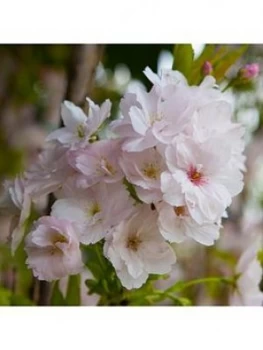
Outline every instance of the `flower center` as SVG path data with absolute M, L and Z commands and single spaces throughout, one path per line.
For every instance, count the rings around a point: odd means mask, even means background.
M 142 242 L 139 237 L 138 237 L 134 235 L 130 237 L 129 237 L 127 242 L 127 246 L 126 247 L 131 250 L 136 252 L 137 251 L 140 244 Z
M 116 171 L 112 165 L 106 160 L 108 159 L 102 158 L 100 164 L 101 169 L 105 172 L 106 172 L 107 175 L 113 175 L 117 172 Z
M 54 234 L 51 240 L 54 245 L 57 243 L 68 243 L 68 239 L 66 237 L 59 233 L 55 233 L 57 234 Z
M 88 215 L 92 217 L 94 216 L 101 211 L 101 209 L 98 203 L 96 201 L 94 204 L 93 202 L 91 206 L 88 210 Z
M 49 254 L 53 256 L 54 255 L 63 254 L 63 253 L 60 246 L 59 248 L 56 244 L 59 243 L 63 243 L 68 244 L 69 242 L 67 238 L 61 234 L 57 232 L 55 232 L 51 239 L 51 241 L 53 245 L 52 247 L 49 247 Z
M 152 126 L 154 123 L 162 120 L 163 116 L 161 113 L 153 113 L 149 115 L 150 125 Z
M 152 179 L 156 180 L 159 176 L 160 171 L 159 167 L 155 164 L 151 163 L 147 164 L 146 164 L 143 170 L 144 175 L 149 178 Z
M 193 184 L 197 185 L 201 185 L 205 183 L 204 175 L 203 174 L 200 170 L 201 170 L 201 167 L 199 168 L 193 166 L 192 165 L 187 173 L 189 179 Z
M 185 216 L 186 214 L 186 210 L 185 206 L 177 206 L 179 207 L 174 207 L 174 211 L 177 216 Z
M 77 134 L 80 139 L 84 138 L 85 136 L 85 130 L 83 125 L 81 123 L 79 126 L 78 124 L 77 130 Z

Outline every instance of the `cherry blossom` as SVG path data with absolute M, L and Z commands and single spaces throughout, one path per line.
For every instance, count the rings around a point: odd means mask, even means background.
M 87 187 L 95 184 L 101 181 L 105 181 L 107 183 L 115 182 L 119 181 L 123 178 L 123 174 L 118 163 L 118 160 L 121 152 L 120 143 L 118 140 L 102 140 L 93 143 L 86 147 L 78 150 L 69 151 L 68 154 L 69 163 L 78 171 L 84 175 L 85 181 Z
M 68 275 L 80 273 L 83 267 L 80 248 L 79 247 L 78 233 L 76 229 L 69 221 L 56 219 L 58 218 L 46 216 L 39 219 L 35 224 L 35 226 L 26 238 L 26 242 L 25 249 L 28 255 L 26 262 L 33 271 L 34 276 L 41 280 L 50 281 L 60 279 Z
M 85 190 L 81 190 L 72 197 L 59 199 L 53 204 L 51 215 L 60 219 L 67 219 L 77 224 L 81 233 L 80 240 L 84 244 L 95 243 L 104 238 L 111 227 L 117 224 L 122 220 L 126 218 L 134 212 L 134 202 L 122 183 L 107 184 L 101 183 Z
M 169 273 L 176 260 L 174 252 L 170 246 L 165 241 L 160 234 L 158 228 L 156 221 L 156 217 L 153 212 L 149 207 L 138 208 L 138 212 L 129 219 L 123 221 L 117 226 L 113 228 L 110 235 L 106 238 L 106 242 L 104 248 L 104 254 L 112 263 L 123 286 L 129 289 L 141 287 L 146 281 L 149 273 L 160 274 Z
M 136 191 L 139 198 L 144 202 L 149 203 L 157 201 L 162 199 L 161 185 L 160 180 L 161 173 L 166 170 L 166 166 L 164 160 L 161 155 L 156 148 L 150 148 L 138 153 L 136 152 L 123 152 L 122 156 L 120 159 L 120 164 L 125 175 L 129 182 L 136 185 Z
M 215 241 L 219 238 L 219 226 L 215 224 L 211 223 L 204 223 L 200 225 L 195 222 L 192 218 L 186 206 L 172 206 L 164 202 L 161 202 L 156 205 L 159 214 L 158 221 L 158 225 L 160 232 L 167 241 L 179 243 L 182 242 L 188 238 L 191 238 L 200 243 L 208 246 L 213 245 Z
M 18 176 L 13 180 L 9 180 L 4 183 L 5 190 L 3 195 L 0 201 L 0 208 L 2 211 L 11 213 L 12 217 L 10 228 L 11 250 L 13 254 L 16 250 L 21 242 L 24 236 L 26 228 L 26 222 L 30 215 L 31 210 L 31 206 L 32 200 L 25 186 L 26 182 L 24 176 Z
M 84 144 L 88 143 L 90 139 L 98 130 L 104 121 L 108 118 L 110 114 L 111 104 L 109 100 L 106 100 L 100 107 L 91 100 L 87 99 L 89 103 L 89 113 L 88 118 L 85 114 L 80 107 L 74 105 L 72 102 L 66 101 L 62 104 L 62 109 L 61 113 L 63 122 L 65 126 L 59 129 L 54 131 L 47 137 L 47 141 L 57 140 L 61 143 L 73 146 L 77 143 Z

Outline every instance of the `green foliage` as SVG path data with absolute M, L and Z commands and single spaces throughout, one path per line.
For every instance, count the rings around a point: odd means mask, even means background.
M 123 287 L 122 287 L 114 269 L 110 262 L 104 257 L 103 252 L 103 246 L 101 242 L 96 244 L 83 247 L 83 253 L 86 265 L 93 275 L 93 279 L 89 279 L 85 281 L 86 284 L 89 290 L 88 294 L 96 294 L 100 295 L 99 305 L 119 305 L 124 302 Z
M 97 243 L 98 244 L 83 247 L 86 265 L 93 275 L 93 279 L 87 279 L 85 282 L 88 288 L 88 294 L 97 294 L 100 296 L 99 305 L 119 305 L 142 306 L 154 305 L 167 300 L 171 300 L 173 305 L 178 305 L 182 306 L 191 305 L 191 301 L 186 298 L 177 296 L 172 293 L 156 289 L 155 284 L 156 280 L 163 279 L 167 279 L 167 275 L 159 276 L 161 275 L 150 275 L 147 281 L 140 289 L 128 290 L 122 286 L 111 263 L 103 256 L 103 246 L 101 242 Z
M 194 54 L 193 49 L 191 44 L 176 44 L 174 48 L 174 58 L 173 69 L 176 70 L 180 71 L 187 79 L 189 79 L 191 72 L 193 61 Z
M 16 148 L 10 146 L 5 138 L 1 133 L 1 130 L 0 133 L 0 179 L 6 177 L 13 177 L 22 170 L 23 166 L 23 155 L 22 151 Z
M 8 289 L 5 288 L 0 286 L 0 306 L 33 306 L 33 302 L 29 299 L 27 298 L 23 295 L 14 293 Z
M 192 85 L 197 85 L 201 82 L 204 77 L 202 72 L 202 68 L 205 62 L 208 61 L 212 64 L 213 68 L 212 74 L 215 78 L 218 84 L 224 79 L 227 72 L 247 50 L 248 45 L 241 45 L 237 46 L 231 45 L 223 45 L 207 44 L 204 49 L 200 56 L 193 62 L 191 74 L 188 82 Z
M 123 182 L 127 190 L 130 194 L 131 196 L 136 202 L 141 203 L 142 203 L 142 202 L 137 195 L 134 185 L 129 182 L 125 177 L 123 181 Z
M 219 82 L 224 79 L 226 73 L 233 64 L 244 54 L 248 47 L 248 45 L 242 45 L 235 49 L 229 50 L 229 51 L 225 53 L 225 55 L 219 59 L 214 63 L 214 70 L 213 75 L 217 81 L 218 82 Z
M 81 283 L 80 275 L 71 275 L 73 276 L 69 276 L 68 281 L 67 291 L 65 299 L 67 305 L 70 306 L 77 306 L 81 304 L 80 289 L 80 281 Z
M 50 302 L 52 306 L 66 306 L 67 304 L 65 299 L 62 294 L 62 293 L 59 288 L 59 281 L 56 281 L 54 284 L 52 292 L 51 301 L 52 302 Z

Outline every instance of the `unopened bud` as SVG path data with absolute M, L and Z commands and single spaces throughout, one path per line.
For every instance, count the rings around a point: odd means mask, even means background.
M 208 61 L 205 61 L 202 67 L 202 72 L 204 76 L 209 75 L 213 72 L 213 68 L 212 64 Z
M 252 79 L 257 77 L 259 73 L 259 65 L 256 63 L 251 63 L 253 64 L 248 64 L 243 67 L 240 69 L 238 74 L 240 78 L 247 80 L 252 80 Z

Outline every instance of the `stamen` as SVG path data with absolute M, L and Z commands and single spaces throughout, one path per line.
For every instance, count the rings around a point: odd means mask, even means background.
M 141 242 L 140 238 L 135 235 L 134 235 L 130 237 L 129 237 L 127 242 L 127 246 L 126 246 L 127 248 L 132 250 L 133 251 L 137 251 L 139 246 L 142 241 Z
M 147 163 L 149 164 L 146 164 L 143 170 L 144 175 L 149 178 L 152 179 L 156 180 L 159 177 L 160 171 L 159 167 L 155 164 L 151 163 Z
M 203 173 L 201 171 L 201 166 L 196 167 L 192 165 L 187 173 L 189 179 L 193 184 L 197 185 L 201 185 L 205 183 L 206 182 Z
M 185 216 L 186 214 L 186 210 L 185 206 L 177 206 L 179 207 L 174 207 L 174 211 L 177 216 Z

